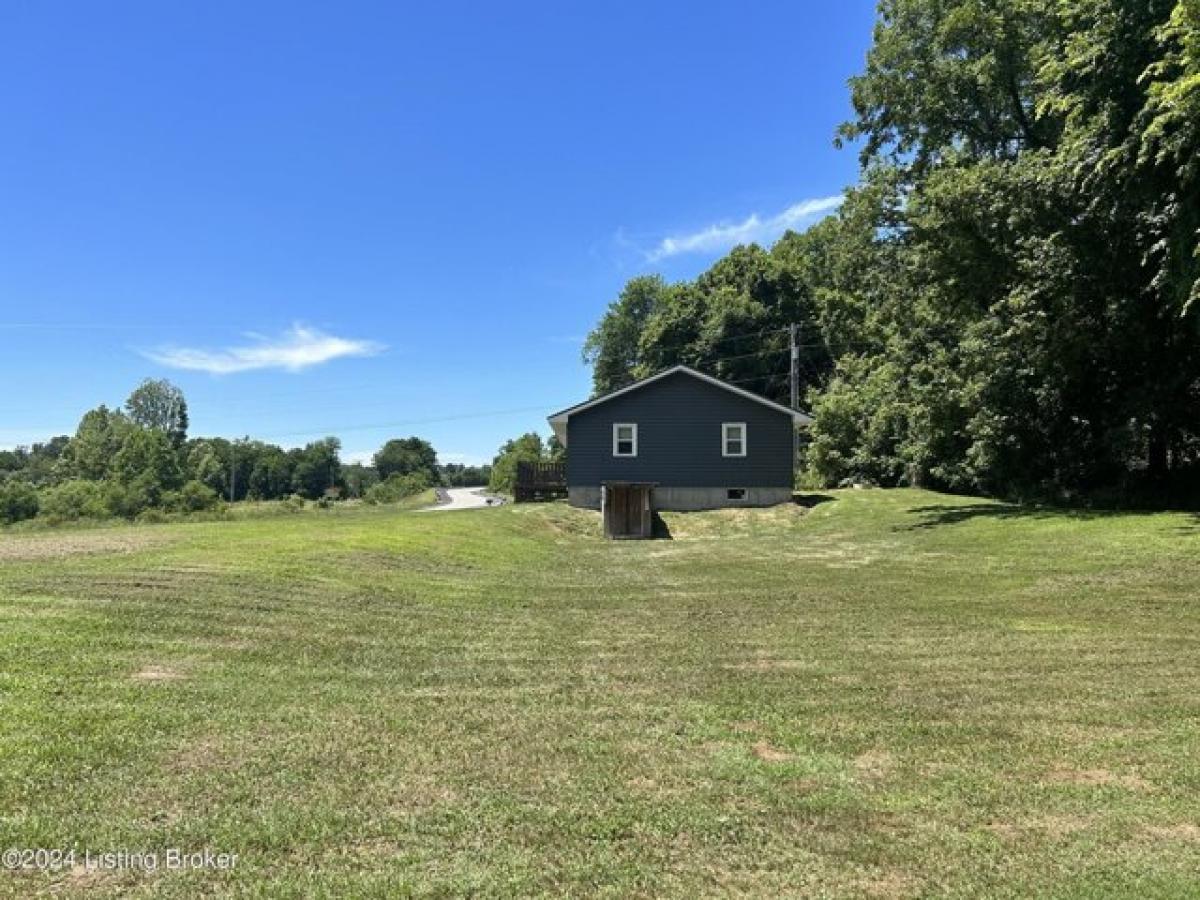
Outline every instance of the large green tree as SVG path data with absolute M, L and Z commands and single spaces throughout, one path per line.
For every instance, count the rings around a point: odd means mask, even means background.
M 159 430 L 166 434 L 177 448 L 185 441 L 189 422 L 187 404 L 182 391 L 169 381 L 164 379 L 157 380 L 147 378 L 130 394 L 125 403 L 125 411 L 132 422 L 143 428 Z
M 436 451 L 430 443 L 418 437 L 388 440 L 374 455 L 373 462 L 380 479 L 385 480 L 393 474 L 404 475 L 419 472 L 427 473 L 432 481 L 436 481 L 438 468 Z
M 583 348 L 583 359 L 593 367 L 594 390 L 598 394 L 614 390 L 635 380 L 641 361 L 642 334 L 649 318 L 664 301 L 668 288 L 661 276 L 652 275 L 635 278 L 626 284 L 619 297 L 610 306 L 595 329 L 586 338 Z
M 63 478 L 94 480 L 105 478 L 111 471 L 115 457 L 123 445 L 126 436 L 134 426 L 122 412 L 102 405 L 84 414 L 75 433 L 63 451 L 59 464 Z
M 340 441 L 335 437 L 328 437 L 308 444 L 303 449 L 293 452 L 295 463 L 292 470 L 292 486 L 296 493 L 309 499 L 318 499 L 331 490 L 345 488 L 339 455 L 341 447 Z
M 781 328 L 793 320 L 803 326 L 801 367 L 816 420 L 807 456 L 813 477 L 828 483 L 859 478 L 1010 495 L 1073 498 L 1086 494 L 1164 489 L 1200 466 L 1200 1 L 1189 0 L 883 0 L 865 70 L 851 82 L 854 116 L 837 138 L 858 145 L 863 171 L 838 213 L 803 234 L 787 235 L 770 249 L 738 248 L 693 282 L 655 285 L 651 303 L 632 303 L 625 293 L 604 317 L 586 346 L 599 390 L 677 362 L 688 362 L 772 396 L 782 388 L 771 356 Z

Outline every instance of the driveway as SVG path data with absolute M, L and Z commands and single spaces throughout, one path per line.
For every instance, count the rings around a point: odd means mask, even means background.
M 498 498 L 488 498 L 485 488 L 451 488 L 447 489 L 438 489 L 439 501 L 437 505 L 425 508 L 420 511 L 443 511 L 480 508 L 495 505 L 500 505 L 503 501 Z

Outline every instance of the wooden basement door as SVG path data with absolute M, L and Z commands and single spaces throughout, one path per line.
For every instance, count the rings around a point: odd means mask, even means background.
M 653 484 L 608 484 L 604 486 L 605 496 L 604 524 L 606 536 L 612 538 L 648 538 L 652 536 L 652 510 Z

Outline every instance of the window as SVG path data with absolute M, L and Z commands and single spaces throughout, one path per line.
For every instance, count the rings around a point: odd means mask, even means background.
M 734 501 L 741 501 L 746 499 L 746 489 L 742 488 L 729 488 L 727 491 L 727 500 Z
M 747 449 L 746 432 L 746 423 L 722 423 L 722 456 L 727 457 L 745 457 Z
M 638 426 L 634 423 L 614 423 L 613 428 L 613 455 L 617 457 L 636 457 L 638 444 Z

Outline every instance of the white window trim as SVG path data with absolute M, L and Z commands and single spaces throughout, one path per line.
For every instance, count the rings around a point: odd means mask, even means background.
M 723 422 L 721 428 L 721 451 L 723 457 L 732 458 L 742 458 L 746 457 L 748 452 L 747 427 L 745 422 Z M 728 453 L 729 431 L 730 428 L 740 428 L 741 449 L 740 453 Z
M 637 423 L 625 422 L 614 422 L 612 428 L 612 453 L 614 457 L 623 458 L 633 458 L 638 456 L 638 427 Z M 618 434 L 620 428 L 630 428 L 632 431 L 632 453 L 622 453 L 618 452 Z

